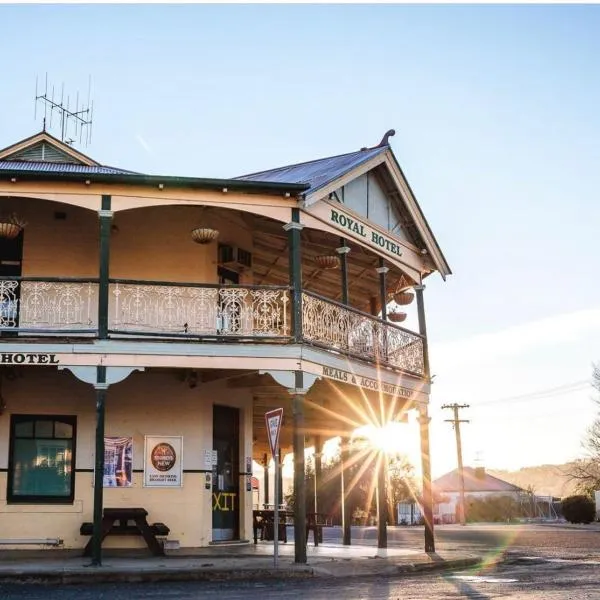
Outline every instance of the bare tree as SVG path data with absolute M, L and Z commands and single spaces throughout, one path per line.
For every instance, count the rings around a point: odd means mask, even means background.
M 595 490 L 600 490 L 600 410 L 595 420 L 587 430 L 582 444 L 586 452 L 587 457 L 576 460 L 570 474 L 572 480 L 576 481 L 578 490 L 585 493 L 590 494 Z M 592 386 L 600 393 L 600 366 L 594 364 L 593 371 L 593 379 Z M 595 402 L 600 408 L 600 397 L 598 397 Z

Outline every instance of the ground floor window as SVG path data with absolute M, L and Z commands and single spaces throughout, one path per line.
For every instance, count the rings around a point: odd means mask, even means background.
M 76 416 L 57 416 L 11 415 L 9 465 L 7 497 L 8 502 L 18 503 L 72 503 L 74 498 L 74 472 L 75 460 Z

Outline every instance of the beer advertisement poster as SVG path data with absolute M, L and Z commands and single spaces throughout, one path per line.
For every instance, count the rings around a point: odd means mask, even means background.
M 145 436 L 144 487 L 182 487 L 183 482 L 182 475 L 182 436 Z

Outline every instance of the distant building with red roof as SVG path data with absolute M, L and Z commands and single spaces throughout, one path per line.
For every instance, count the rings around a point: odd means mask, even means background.
M 493 476 L 487 473 L 484 467 L 463 467 L 465 498 L 511 497 L 518 501 L 525 490 L 515 485 Z M 431 482 L 434 498 L 434 516 L 439 522 L 446 523 L 457 522 L 457 509 L 459 502 L 461 488 L 458 468 Z

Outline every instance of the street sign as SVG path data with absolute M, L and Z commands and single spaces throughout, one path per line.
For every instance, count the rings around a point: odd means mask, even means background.
M 279 408 L 265 413 L 265 417 L 268 439 L 273 459 L 277 462 L 278 449 L 279 443 L 279 437 L 283 416 L 283 408 Z
M 279 528 L 280 524 L 279 513 L 279 502 L 278 491 L 279 471 L 280 467 L 279 462 L 279 438 L 281 426 L 283 418 L 283 408 L 278 408 L 265 413 L 265 419 L 268 439 L 274 463 L 275 472 L 274 507 L 273 535 L 274 545 L 274 566 L 278 568 L 278 560 Z

